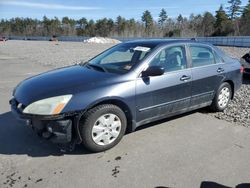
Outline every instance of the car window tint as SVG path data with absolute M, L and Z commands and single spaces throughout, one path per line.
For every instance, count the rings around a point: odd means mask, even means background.
M 187 63 L 186 58 L 185 47 L 183 46 L 175 46 L 173 47 L 168 47 L 160 51 L 152 61 L 151 60 L 150 66 L 162 66 L 165 70 L 165 72 L 169 72 L 174 71 L 185 69 L 187 68 Z
M 208 65 L 215 64 L 215 58 L 213 54 L 212 50 L 206 47 L 196 46 L 191 46 L 190 49 L 191 53 L 192 63 L 193 67 L 198 67 Z

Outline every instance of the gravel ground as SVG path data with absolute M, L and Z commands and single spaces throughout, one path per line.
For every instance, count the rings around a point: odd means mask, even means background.
M 250 126 L 250 82 L 249 78 L 248 78 L 244 80 L 244 85 L 243 83 L 242 87 L 236 94 L 233 101 L 229 104 L 229 106 L 224 112 L 216 113 L 208 113 L 215 116 L 216 118 L 225 120 L 227 121 L 236 123 L 243 126 L 248 127 Z
M 75 64 L 76 62 L 85 61 L 96 55 L 102 51 L 112 46 L 112 44 L 92 44 L 76 42 L 57 42 L 35 41 L 8 41 L 0 44 L 0 60 L 11 59 L 20 59 L 30 61 L 37 63 L 46 67 L 48 66 L 52 68 L 60 67 Z M 228 109 L 221 113 L 209 113 L 209 114 L 218 118 L 239 124 L 245 126 L 249 126 L 250 122 L 250 80 L 244 80 L 244 83 L 240 91 L 235 95 L 235 99 L 231 102 Z M 246 53 L 250 51 L 250 48 L 224 47 L 219 47 L 223 50 L 228 54 L 233 57 L 239 59 Z
M 209 113 L 209 114 L 214 116 L 219 119 L 221 119 L 241 125 L 248 127 L 250 126 L 250 77 L 245 77 L 243 81 L 243 84 L 241 88 L 235 95 L 234 100 L 230 103 L 228 108 L 223 112 L 217 113 Z M 226 47 L 219 47 L 229 55 L 234 58 L 240 59 L 242 56 L 250 51 L 250 48 L 227 47 Z
M 241 57 L 250 51 L 250 48 L 246 48 L 232 47 L 227 47 L 219 46 L 220 50 L 221 49 L 229 55 L 234 58 L 240 59 Z

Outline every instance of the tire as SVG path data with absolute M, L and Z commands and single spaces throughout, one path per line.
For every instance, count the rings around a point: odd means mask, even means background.
M 223 83 L 222 83 L 216 93 L 212 103 L 210 107 L 211 110 L 215 112 L 221 112 L 225 110 L 227 108 L 230 101 L 232 97 L 232 89 L 230 84 L 226 82 L 225 82 Z
M 123 111 L 117 106 L 110 104 L 104 104 L 95 107 L 86 112 L 83 116 L 80 121 L 80 132 L 83 140 L 82 144 L 83 144 L 85 148 L 92 152 L 101 152 L 109 149 L 113 147 L 119 143 L 125 133 L 127 125 L 127 119 Z

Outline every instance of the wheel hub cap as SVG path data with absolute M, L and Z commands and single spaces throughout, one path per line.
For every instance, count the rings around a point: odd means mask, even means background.
M 218 97 L 218 103 L 221 108 L 225 108 L 227 105 L 230 99 L 230 93 L 229 88 L 225 87 L 220 91 L 220 93 Z
M 106 145 L 110 144 L 116 140 L 120 133 L 121 129 L 121 121 L 117 115 L 109 113 L 111 114 L 106 114 L 99 117 L 95 123 L 92 129 L 92 138 L 94 142 L 98 145 Z

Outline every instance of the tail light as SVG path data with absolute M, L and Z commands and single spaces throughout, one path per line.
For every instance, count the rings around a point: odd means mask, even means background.
M 242 65 L 240 68 L 240 73 L 244 73 L 244 67 Z

